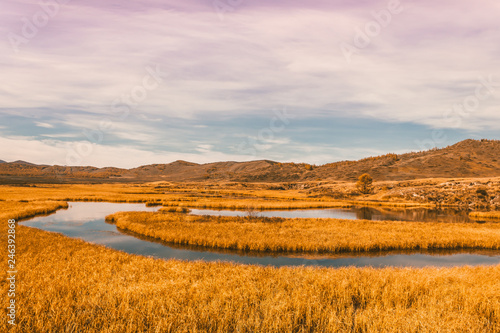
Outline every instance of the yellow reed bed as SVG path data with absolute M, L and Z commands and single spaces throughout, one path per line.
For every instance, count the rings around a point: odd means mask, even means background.
M 412 333 L 449 332 L 495 333 L 500 331 L 500 266 L 482 267 L 403 269 L 342 268 L 338 269 L 316 268 L 275 268 L 218 263 L 186 262 L 175 260 L 160 260 L 127 254 L 60 235 L 26 227 L 21 222 L 17 227 L 17 260 L 18 280 L 16 294 L 18 309 L 17 327 L 9 327 L 5 318 L 0 321 L 0 332 L 84 332 L 88 333 L 177 332 L 404 332 Z M 20 219 L 39 213 L 47 213 L 65 204 L 48 200 L 35 192 L 36 202 L 0 201 L 0 222 L 3 246 L 6 250 L 6 220 L 14 218 Z M 8 289 L 6 268 L 0 269 L 0 293 L 6 296 Z
M 297 218 L 293 219 L 202 216 L 164 212 L 159 213 L 135 212 L 117 213 L 108 217 L 106 221 L 114 223 L 120 228 L 173 243 L 227 249 L 280 252 L 328 252 L 335 253 L 392 250 L 441 249 L 500 249 L 500 224 L 407 222 L 325 219 L 311 219 Z
M 110 332 L 335 332 L 498 332 L 500 328 L 500 295 L 499 291 L 500 267 L 468 267 L 448 269 L 371 269 L 269 268 L 229 264 L 157 260 L 126 254 L 55 234 L 19 226 L 18 270 L 19 274 L 18 294 L 19 310 L 17 327 L 9 332 Z M 4 296 L 8 288 L 4 269 L 0 273 L 0 291 Z M 0 327 L 1 332 L 7 332 L 6 321 L 2 319 Z

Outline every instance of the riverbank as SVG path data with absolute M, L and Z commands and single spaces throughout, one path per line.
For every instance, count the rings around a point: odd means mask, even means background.
M 124 212 L 107 216 L 106 221 L 115 224 L 119 228 L 162 240 L 169 243 L 185 245 L 194 245 L 212 248 L 282 253 L 334 253 L 432 249 L 500 249 L 500 224 L 496 223 L 473 224 L 469 223 L 445 223 L 351 220 L 302 218 L 287 219 L 279 218 L 216 216 L 200 216 L 164 211 L 158 213 L 142 212 Z
M 17 267 L 19 279 L 16 292 L 18 326 L 8 328 L 6 320 L 0 321 L 0 331 L 9 332 L 155 332 L 365 332 L 500 332 L 500 300 L 498 286 L 500 278 L 500 266 L 487 267 L 431 268 L 420 269 L 324 268 L 277 268 L 256 266 L 154 259 L 128 254 L 53 233 L 25 227 L 21 222 L 17 227 Z M 62 203 L 52 201 L 66 196 L 80 198 L 78 193 L 82 193 L 87 197 L 111 201 L 130 196 L 117 190 L 106 192 L 98 185 L 92 197 L 92 187 L 53 189 L 14 188 L 0 193 L 0 216 L 2 241 L 6 249 L 7 220 L 14 218 L 21 219 L 56 209 Z M 0 271 L 0 293 L 7 296 L 8 289 L 6 269 Z

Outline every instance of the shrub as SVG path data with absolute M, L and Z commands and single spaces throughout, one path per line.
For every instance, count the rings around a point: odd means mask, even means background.
M 358 191 L 364 194 L 368 194 L 372 192 L 373 190 L 373 184 L 372 186 L 373 181 L 372 177 L 368 174 L 366 173 L 362 175 L 361 175 L 358 180 L 356 184 L 356 189 L 357 187 Z

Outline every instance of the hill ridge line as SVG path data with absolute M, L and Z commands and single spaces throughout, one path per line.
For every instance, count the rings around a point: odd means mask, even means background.
M 227 161 L 201 164 L 180 160 L 165 164 L 151 164 L 129 169 L 110 167 L 38 165 L 23 161 L 0 163 L 0 184 L 16 180 L 46 180 L 50 182 L 65 182 L 78 180 L 83 181 L 88 180 L 104 182 L 181 181 L 222 181 L 245 182 L 277 182 L 335 180 L 353 181 L 363 173 L 369 173 L 376 180 L 407 180 L 420 178 L 479 177 L 500 177 L 500 140 L 476 140 L 468 139 L 444 148 L 398 154 L 391 153 L 372 157 L 368 157 L 355 161 L 340 161 L 317 166 L 305 163 L 285 163 L 268 160 L 258 160 L 245 162 Z

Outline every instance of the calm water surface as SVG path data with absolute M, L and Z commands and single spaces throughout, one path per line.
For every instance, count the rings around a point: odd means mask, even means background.
M 244 264 L 272 265 L 277 267 L 284 266 L 314 266 L 335 267 L 350 266 L 363 267 L 367 266 L 380 267 L 392 266 L 397 267 L 413 267 L 436 266 L 446 267 L 466 265 L 493 265 L 500 264 L 500 251 L 458 252 L 415 253 L 411 254 L 399 253 L 384 253 L 364 255 L 343 255 L 317 257 L 292 255 L 288 256 L 257 253 L 244 253 L 233 251 L 221 251 L 201 249 L 197 247 L 184 247 L 172 245 L 150 238 L 119 230 L 115 225 L 105 223 L 105 216 L 121 211 L 157 211 L 159 207 L 146 207 L 142 204 L 125 204 L 94 202 L 69 202 L 70 208 L 66 210 L 61 210 L 51 215 L 37 217 L 21 223 L 27 226 L 60 233 L 70 237 L 79 238 L 92 243 L 104 245 L 111 248 L 129 253 L 166 259 L 217 261 L 225 261 Z
M 348 219 L 355 220 L 360 219 L 382 221 L 410 221 L 433 222 L 476 222 L 469 219 L 467 210 L 444 209 L 426 209 L 422 208 L 400 209 L 392 209 L 368 207 L 354 207 L 352 208 L 318 209 L 290 210 L 262 211 L 253 212 L 259 216 L 266 217 L 301 218 L 329 218 Z M 191 209 L 191 214 L 200 215 L 245 216 L 249 213 L 243 211 L 225 210 Z

